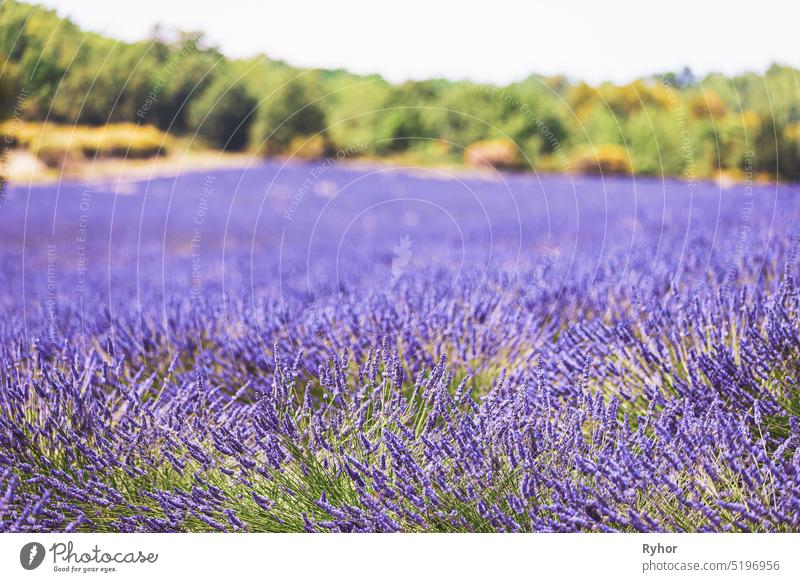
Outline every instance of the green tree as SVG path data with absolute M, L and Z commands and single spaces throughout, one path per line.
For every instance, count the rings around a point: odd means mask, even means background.
M 253 113 L 257 104 L 256 99 L 250 95 L 246 88 L 229 73 L 223 73 L 213 80 L 201 95 L 192 101 L 188 113 L 188 122 L 190 127 L 195 128 L 196 134 L 213 147 L 234 151 L 242 150 L 247 144 L 248 131 L 253 119 Z
M 268 155 L 280 154 L 288 152 L 293 140 L 308 138 L 320 134 L 324 137 L 327 128 L 324 111 L 316 100 L 313 92 L 303 79 L 294 79 L 286 82 L 265 98 L 259 105 L 250 135 L 250 143 L 255 150 Z

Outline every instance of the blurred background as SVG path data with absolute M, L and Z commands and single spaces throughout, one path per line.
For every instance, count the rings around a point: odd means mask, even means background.
M 699 5 L 679 1 L 662 14 L 629 2 L 612 2 L 600 8 L 583 3 L 513 5 L 501 2 L 488 13 L 478 7 L 409 5 L 391 14 L 354 2 L 273 7 L 245 1 L 203 7 L 145 1 L 107 8 L 101 2 L 53 0 L 37 4 L 6 0 L 0 6 L 0 98 L 3 174 L 13 181 L 36 181 L 120 171 L 121 159 L 130 171 L 237 165 L 255 157 L 328 158 L 453 167 L 491 167 L 542 172 L 635 174 L 735 181 L 747 173 L 763 181 L 800 180 L 800 83 L 793 31 L 799 10 L 791 3 Z

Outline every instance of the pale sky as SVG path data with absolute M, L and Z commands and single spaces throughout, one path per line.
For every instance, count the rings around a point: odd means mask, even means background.
M 698 74 L 716 71 L 732 74 L 748 70 L 762 71 L 773 61 L 800 67 L 797 26 L 800 21 L 800 0 L 719 1 L 671 0 L 664 2 L 622 0 L 468 1 L 405 0 L 390 2 L 356 0 L 284 1 L 273 4 L 263 0 L 172 1 L 168 0 L 43 0 L 40 4 L 55 8 L 61 16 L 69 16 L 85 28 L 125 40 L 143 39 L 155 23 L 184 30 L 201 30 L 230 57 L 246 57 L 261 53 L 303 67 L 345 68 L 358 73 L 380 73 L 391 81 L 443 77 L 504 84 L 535 73 L 547 75 L 562 73 L 576 79 L 626 81 L 642 76 L 689 66 Z

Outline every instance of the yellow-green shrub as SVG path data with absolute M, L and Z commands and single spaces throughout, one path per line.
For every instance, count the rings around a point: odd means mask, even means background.
M 62 164 L 64 160 L 86 158 L 147 158 L 165 154 L 171 144 L 170 137 L 153 126 L 141 126 L 131 123 L 110 124 L 98 127 L 61 125 L 47 123 L 43 124 L 26 122 L 7 122 L 0 130 L 16 147 L 28 149 L 48 165 L 55 166 Z
M 631 174 L 633 170 L 628 154 L 624 148 L 616 144 L 600 144 L 593 147 L 588 145 L 576 147 L 571 156 L 571 164 L 577 172 L 589 174 Z
M 317 135 L 315 136 L 298 136 L 292 139 L 289 148 L 289 152 L 292 157 L 304 159 L 319 159 L 325 157 L 331 147 L 324 135 Z
M 470 145 L 465 152 L 464 156 L 464 160 L 467 165 L 475 167 L 482 166 L 487 166 L 499 168 L 514 168 L 522 165 L 522 159 L 519 150 L 515 144 L 508 139 L 498 138 L 500 139 L 485 140 L 479 141 Z

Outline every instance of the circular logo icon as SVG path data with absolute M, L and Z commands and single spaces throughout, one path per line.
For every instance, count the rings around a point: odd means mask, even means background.
M 43 545 L 37 542 L 30 542 L 23 546 L 20 552 L 20 562 L 23 568 L 27 570 L 33 570 L 40 566 L 44 559 L 46 551 Z

